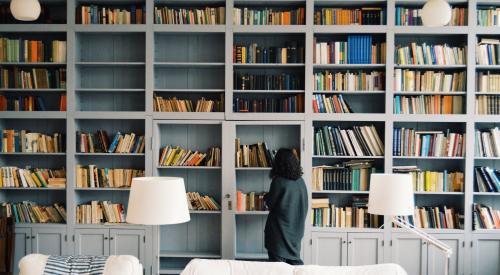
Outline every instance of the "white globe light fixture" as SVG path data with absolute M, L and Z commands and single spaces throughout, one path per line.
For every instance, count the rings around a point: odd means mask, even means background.
M 452 16 L 452 10 L 449 4 L 444 0 L 430 0 L 423 6 L 422 13 L 422 21 L 424 26 L 435 27 L 443 26 L 447 25 L 450 21 Z
M 32 21 L 37 20 L 41 12 L 41 8 L 40 3 L 36 0 L 11 0 L 10 5 L 10 9 L 12 14 L 15 19 L 22 21 Z

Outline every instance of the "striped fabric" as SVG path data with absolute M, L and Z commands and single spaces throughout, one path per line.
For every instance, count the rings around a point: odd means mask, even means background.
M 108 256 L 49 256 L 44 271 L 44 275 L 102 275 Z

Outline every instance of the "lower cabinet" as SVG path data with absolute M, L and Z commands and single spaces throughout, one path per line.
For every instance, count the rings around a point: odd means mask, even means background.
M 472 239 L 472 275 L 496 275 L 500 274 L 500 239 L 498 234 L 493 235 L 483 234 L 473 234 Z
M 36 253 L 51 255 L 63 255 L 67 254 L 67 242 L 66 227 L 47 226 L 47 227 L 41 226 L 43 227 L 16 227 L 15 232 L 14 270 L 14 274 L 19 274 L 18 263 L 21 258 L 27 254 Z
M 402 266 L 409 275 L 439 275 L 444 274 L 445 266 L 447 259 L 441 250 L 414 235 L 406 233 L 393 233 L 392 238 L 392 262 L 396 263 Z M 434 234 L 433 236 L 446 244 L 452 248 L 453 253 L 450 259 L 449 270 L 450 275 L 460 275 L 464 274 L 463 266 L 464 262 L 464 247 L 465 243 L 463 234 Z
M 340 233 L 318 232 L 312 232 L 312 254 L 313 264 L 328 266 L 357 265 L 365 265 L 383 263 L 383 233 Z

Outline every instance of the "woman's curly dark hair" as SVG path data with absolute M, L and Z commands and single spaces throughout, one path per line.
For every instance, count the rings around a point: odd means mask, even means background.
M 270 173 L 270 178 L 274 178 L 278 176 L 292 180 L 296 180 L 300 178 L 303 173 L 301 165 L 300 167 L 300 162 L 298 158 L 291 149 L 282 148 L 278 150 L 275 156 L 271 172 Z

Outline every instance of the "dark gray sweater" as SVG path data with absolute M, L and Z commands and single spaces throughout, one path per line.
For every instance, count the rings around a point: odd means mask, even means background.
M 292 260 L 300 259 L 301 241 L 303 237 L 306 217 L 308 208 L 308 196 L 306 187 L 303 179 L 292 180 L 281 177 L 277 177 L 272 180 L 270 190 L 265 199 L 270 211 L 265 228 L 265 246 L 271 254 L 284 258 Z

